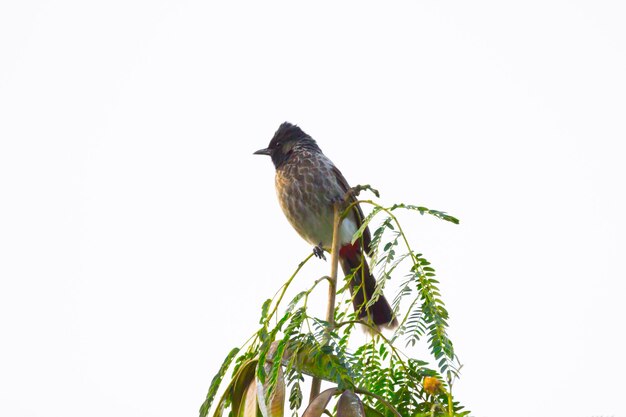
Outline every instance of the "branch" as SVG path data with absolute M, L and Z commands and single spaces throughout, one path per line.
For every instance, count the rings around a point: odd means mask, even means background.
M 328 302 L 327 307 L 326 320 L 329 324 L 325 332 L 322 344 L 327 344 L 330 338 L 330 332 L 334 325 L 334 319 L 336 292 L 337 274 L 339 258 L 339 228 L 342 220 L 340 214 L 340 203 L 338 202 L 334 204 L 334 212 L 333 235 L 331 250 L 331 272 L 328 278 L 329 283 Z M 319 395 L 321 386 L 321 379 L 314 377 L 312 381 L 309 402 L 311 402 Z

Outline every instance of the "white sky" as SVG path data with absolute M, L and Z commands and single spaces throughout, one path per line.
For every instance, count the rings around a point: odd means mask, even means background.
M 619 1 L 543 1 L 271 2 L 146 1 L 46 2 L 7 0 L 0 9 L 0 416 L 195 416 L 212 377 L 227 352 L 256 330 L 259 307 L 312 249 L 289 227 L 275 199 L 271 161 L 251 154 L 267 144 L 278 125 L 287 119 L 311 134 L 352 183 L 370 183 L 381 190 L 384 203 L 404 201 L 447 211 L 462 219 L 459 227 L 429 218 L 409 217 L 407 227 L 414 243 L 436 267 L 451 317 L 451 335 L 465 367 L 455 393 L 478 416 L 626 416 L 623 394 L 624 354 L 626 212 L 624 155 L 626 100 L 626 7 Z M 327 272 L 328 264 L 318 261 L 306 266 L 301 286 Z

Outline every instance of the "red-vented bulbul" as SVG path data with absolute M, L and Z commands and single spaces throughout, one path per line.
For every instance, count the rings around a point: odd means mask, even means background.
M 276 168 L 275 184 L 279 203 L 288 220 L 300 236 L 317 248 L 316 254 L 321 255 L 321 249 L 331 251 L 335 202 L 343 201 L 350 187 L 342 174 L 322 152 L 314 139 L 295 125 L 285 122 L 278 129 L 271 140 L 268 147 L 255 152 L 257 154 L 270 156 Z M 362 238 L 351 244 L 353 236 L 360 226 L 364 217 L 360 205 L 356 205 L 341 223 L 339 241 L 340 246 L 339 257 L 344 274 L 349 275 L 356 269 L 350 284 L 354 308 L 363 321 L 371 320 L 379 329 L 383 327 L 392 328 L 397 327 L 397 321 L 388 302 L 382 294 L 370 308 L 365 306 L 374 294 L 376 282 L 363 255 L 363 248 L 369 254 L 371 237 L 369 229 L 363 231 Z M 357 201 L 353 194 L 348 203 Z

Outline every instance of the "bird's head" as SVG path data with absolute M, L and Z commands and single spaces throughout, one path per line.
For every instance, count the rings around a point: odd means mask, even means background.
M 299 127 L 287 122 L 283 122 L 275 133 L 267 148 L 261 149 L 255 152 L 256 155 L 270 155 L 276 168 L 289 159 L 293 152 L 302 149 L 310 149 L 320 151 L 315 141 Z

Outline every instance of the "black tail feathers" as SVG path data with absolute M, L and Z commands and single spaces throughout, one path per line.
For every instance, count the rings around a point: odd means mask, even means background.
M 350 284 L 350 288 L 354 309 L 358 314 L 359 318 L 366 322 L 373 323 L 380 330 L 384 328 L 392 329 L 398 327 L 398 322 L 386 298 L 381 294 L 372 306 L 366 307 L 367 303 L 371 300 L 374 295 L 376 286 L 376 280 L 371 273 L 368 265 L 365 260 L 361 261 L 360 255 L 350 259 L 346 257 L 340 257 L 341 266 L 345 275 L 351 274 L 353 270 L 356 270 Z M 363 263 L 363 269 L 360 268 Z

